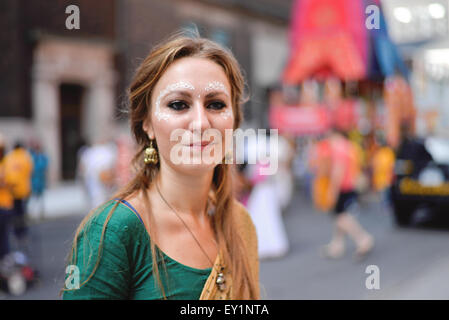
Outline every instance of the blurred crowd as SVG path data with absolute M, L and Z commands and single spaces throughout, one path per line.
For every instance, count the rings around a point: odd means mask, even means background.
M 260 162 L 254 164 L 244 163 L 238 166 L 235 190 L 238 198 L 247 208 L 255 224 L 259 240 L 259 254 L 261 259 L 282 257 L 289 251 L 289 243 L 284 224 L 283 217 L 292 202 L 292 196 L 300 188 L 313 205 L 317 212 L 335 213 L 335 232 L 330 243 L 323 248 L 325 257 L 338 258 L 344 251 L 343 234 L 348 234 L 354 241 L 359 250 L 355 252 L 362 256 L 372 248 L 374 241 L 369 233 L 358 223 L 353 214 L 353 205 L 359 201 L 361 196 L 368 196 L 382 203 L 385 207 L 389 207 L 389 191 L 392 183 L 396 151 L 389 147 L 382 136 L 371 139 L 360 139 L 360 134 L 356 131 L 332 129 L 320 136 L 300 137 L 284 134 L 278 136 L 278 151 L 279 167 L 275 175 L 262 175 L 260 169 L 267 165 Z M 248 152 L 256 152 L 256 147 L 247 146 Z
M 43 207 L 42 198 L 46 185 L 46 173 L 49 162 L 48 158 L 38 141 L 31 141 L 27 149 L 22 142 L 16 142 L 9 151 L 6 139 L 0 133 L 0 279 L 10 279 L 10 291 L 20 294 L 25 288 L 25 281 L 31 281 L 35 275 L 27 260 L 29 247 L 29 233 L 27 219 L 27 202 L 31 199 L 36 199 L 36 205 Z M 11 245 L 10 239 L 14 240 L 14 245 Z
M 7 141 L 6 137 L 0 134 L 0 284 L 6 282 L 7 290 L 14 295 L 21 295 L 26 289 L 27 283 L 36 279 L 38 271 L 30 260 L 30 218 L 28 212 L 32 210 L 41 221 L 45 215 L 45 200 L 44 196 L 48 187 L 48 171 L 50 163 L 49 157 L 38 140 L 31 140 L 26 145 L 22 142 L 13 142 Z M 130 173 L 130 165 L 132 154 L 129 139 L 121 137 L 115 140 L 103 139 L 94 144 L 90 145 L 83 143 L 79 145 L 77 157 L 77 180 L 83 185 L 90 210 L 107 200 L 115 189 L 128 181 Z
M 359 253 L 366 253 L 375 244 L 371 236 L 349 212 L 359 195 L 377 195 L 376 199 L 388 206 L 388 191 L 392 182 L 395 159 L 395 152 L 381 136 L 371 140 L 361 139 L 357 131 L 346 131 L 332 129 L 320 136 L 299 137 L 283 133 L 276 136 L 277 148 L 272 149 L 268 146 L 273 138 L 268 135 L 266 140 L 258 138 L 254 145 L 245 144 L 244 160 L 236 165 L 235 195 L 247 208 L 254 222 L 258 237 L 260 259 L 280 258 L 287 254 L 290 246 L 284 222 L 285 211 L 291 210 L 292 199 L 300 187 L 318 212 L 334 213 L 334 232 L 329 243 L 321 249 L 325 257 L 338 258 L 344 250 L 343 238 L 346 233 L 354 240 Z M 29 233 L 27 219 L 27 208 L 31 208 L 43 218 L 45 210 L 44 194 L 47 188 L 47 172 L 51 161 L 38 141 L 30 141 L 27 146 L 19 142 L 9 145 L 4 137 L 0 135 L 0 276 L 7 274 L 12 265 L 27 264 Z M 133 148 L 129 138 L 124 136 L 116 139 L 102 139 L 93 144 L 82 143 L 78 146 L 76 179 L 83 187 L 89 207 L 93 209 L 110 198 L 111 194 L 130 179 Z M 248 155 L 267 153 L 274 150 L 278 165 L 274 175 L 262 174 L 262 169 L 268 167 L 270 163 L 259 161 L 249 164 Z
M 4 137 L 0 135 L 0 204 L 1 234 L 0 259 L 9 253 L 8 228 L 10 224 L 12 226 L 13 234 L 19 246 L 24 251 L 27 247 L 27 240 L 28 230 L 26 220 L 26 215 L 27 201 L 34 197 L 42 206 L 42 196 L 46 187 L 46 173 L 49 162 L 48 157 L 42 149 L 40 143 L 36 141 L 32 141 L 27 149 L 22 142 L 16 142 L 9 151 Z

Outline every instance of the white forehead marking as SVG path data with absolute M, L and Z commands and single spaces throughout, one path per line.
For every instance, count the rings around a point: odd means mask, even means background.
M 205 91 L 218 90 L 222 91 L 228 95 L 229 95 L 228 90 L 227 92 L 226 86 L 222 83 L 218 81 L 215 81 L 208 83 L 206 87 L 205 86 Z
M 161 91 L 156 100 L 155 105 L 155 111 L 154 113 L 158 120 L 159 121 L 162 119 L 167 121 L 171 116 L 171 114 L 170 113 L 162 112 L 160 109 L 160 102 L 162 98 L 163 97 L 172 92 L 181 89 L 195 90 L 194 86 L 187 82 L 181 81 L 179 82 L 168 85 L 165 89 Z

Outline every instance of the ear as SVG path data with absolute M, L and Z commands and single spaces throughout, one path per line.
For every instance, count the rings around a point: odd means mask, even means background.
M 147 117 L 143 122 L 142 127 L 143 129 L 147 134 L 150 140 L 153 140 L 155 136 L 154 137 L 154 132 L 150 117 Z

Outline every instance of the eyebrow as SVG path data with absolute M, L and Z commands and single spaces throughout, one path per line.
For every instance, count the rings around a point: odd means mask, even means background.
M 168 92 L 166 94 L 161 97 L 161 98 L 165 98 L 170 95 L 173 94 L 178 94 L 185 97 L 190 98 L 192 96 L 189 91 L 179 90 L 176 90 Z
M 206 98 L 212 98 L 221 94 L 223 94 L 227 96 L 228 97 L 229 97 L 228 93 L 226 91 L 220 90 L 216 90 L 218 91 L 213 91 L 206 94 L 205 97 Z
M 162 98 L 166 98 L 168 96 L 172 94 L 178 94 L 187 98 L 191 98 L 193 96 L 191 92 L 190 91 L 180 90 L 173 90 L 175 91 L 171 91 L 164 95 Z M 220 90 L 213 90 L 215 91 L 208 92 L 205 96 L 206 100 L 207 99 L 213 98 L 221 94 L 223 94 L 229 97 L 228 93 L 226 91 Z

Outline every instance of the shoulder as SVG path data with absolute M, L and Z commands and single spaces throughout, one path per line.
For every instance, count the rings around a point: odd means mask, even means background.
M 252 227 L 250 226 L 254 227 L 251 217 L 245 206 L 241 203 L 238 200 L 234 199 L 234 208 L 236 216 L 236 217 L 240 223 L 241 223 L 245 226 Z
M 81 231 L 77 236 L 77 240 L 74 245 L 69 263 L 78 266 L 81 284 L 79 289 L 64 292 L 64 299 L 124 299 L 128 297 L 136 268 L 137 255 L 143 256 L 142 251 L 143 246 L 139 246 L 139 237 L 143 234 L 140 230 L 139 219 L 116 201 L 110 201 L 99 207 L 94 212 L 87 220 Z
M 130 237 L 135 237 L 144 234 L 145 229 L 140 220 L 132 210 L 122 203 L 115 200 L 110 200 L 96 209 L 88 221 L 87 224 L 93 228 L 93 233 L 105 227 L 105 234 L 116 234 L 114 235 L 126 243 Z M 87 232 L 88 228 L 82 230 Z

